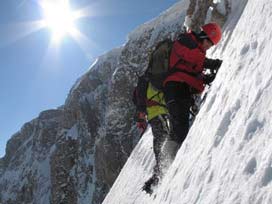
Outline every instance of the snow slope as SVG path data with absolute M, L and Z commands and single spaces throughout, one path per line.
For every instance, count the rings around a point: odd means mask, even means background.
M 207 99 L 200 112 L 187 137 L 165 177 L 151 197 L 140 190 L 143 184 L 150 176 L 154 162 L 152 151 L 152 135 L 150 129 L 145 134 L 134 150 L 104 202 L 104 204 L 186 204 L 272 204 L 272 150 L 271 146 L 272 142 L 272 96 L 271 92 L 272 86 L 272 29 L 271 25 L 272 11 L 272 0 L 249 0 L 241 16 L 239 14 L 239 3 L 236 1 L 237 11 L 226 25 L 223 40 L 217 49 L 211 51 L 209 56 L 215 58 L 222 58 L 224 62 L 212 87 Z

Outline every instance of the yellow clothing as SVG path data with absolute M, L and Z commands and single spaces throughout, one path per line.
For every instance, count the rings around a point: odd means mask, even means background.
M 149 82 L 147 92 L 147 99 L 150 100 L 154 101 L 162 105 L 159 105 L 147 106 L 147 117 L 149 121 L 155 117 L 159 115 L 166 114 L 168 114 L 168 110 L 167 110 L 165 102 L 163 93 L 156 90 Z

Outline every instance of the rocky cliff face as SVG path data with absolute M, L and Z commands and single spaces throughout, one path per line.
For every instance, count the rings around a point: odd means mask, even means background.
M 17 203 L 48 203 L 90 203 L 93 197 L 93 203 L 100 203 L 104 194 L 108 191 L 107 180 L 100 176 L 101 172 L 98 170 L 101 163 L 99 156 L 95 155 L 96 151 L 96 143 L 103 137 L 106 111 L 110 80 L 117 66 L 121 52 L 121 48 L 118 48 L 101 57 L 84 76 L 80 78 L 71 91 L 65 105 L 55 110 L 50 110 L 42 112 L 39 117 L 28 123 L 17 133 L 14 135 L 7 145 L 5 157 L 1 159 L 0 192 L 0 203 L 14 204 Z
M 184 20 L 189 1 L 181 1 L 157 18 L 139 27 L 129 35 L 128 40 L 124 47 L 117 48 L 102 56 L 93 64 L 88 72 L 79 79 L 71 90 L 65 104 L 57 109 L 44 111 L 35 119 L 24 125 L 21 130 L 12 137 L 7 144 L 5 157 L 0 160 L 0 203 L 11 204 L 19 203 L 24 204 L 82 204 L 89 203 L 96 204 L 101 203 L 115 180 L 138 140 L 138 133 L 134 125 L 133 118 L 135 111 L 131 101 L 131 95 L 133 87 L 137 80 L 137 74 L 141 73 L 146 69 L 148 61 L 148 54 L 157 42 L 167 37 L 174 37 L 179 34 Z
M 195 31 L 199 31 L 201 26 L 202 25 L 207 22 L 216 22 L 220 25 L 223 26 L 227 20 L 229 15 L 230 14 L 233 7 L 232 4 L 232 0 L 208 0 L 204 1 L 200 0 L 190 0 L 188 8 L 186 14 L 186 20 L 185 24 L 190 28 Z

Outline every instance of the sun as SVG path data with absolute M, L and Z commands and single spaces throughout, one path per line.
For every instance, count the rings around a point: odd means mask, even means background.
M 76 27 L 75 24 L 75 20 L 77 19 L 76 12 L 73 12 L 70 8 L 69 1 L 67 0 L 44 0 L 41 2 L 41 6 L 43 10 L 44 19 L 43 20 L 44 26 L 48 28 L 52 31 L 52 40 L 55 42 L 59 42 L 64 37 L 68 35 L 73 35 L 73 34 L 78 32 Z
M 99 10 L 94 10 L 94 4 L 89 4 L 76 10 L 72 10 L 69 3 L 69 0 L 35 0 L 35 5 L 37 4 L 39 13 L 40 12 L 42 18 L 29 21 L 21 22 L 9 25 L 5 30 L 6 34 L 2 35 L 6 38 L 6 44 L 14 43 L 15 42 L 42 30 L 50 30 L 52 34 L 51 40 L 48 45 L 47 53 L 45 56 L 53 54 L 57 56 L 59 54 L 61 42 L 65 37 L 68 37 L 77 44 L 82 51 L 86 56 L 90 56 L 91 48 L 94 47 L 99 47 L 99 45 L 94 41 L 90 35 L 86 35 L 80 31 L 76 24 L 78 22 L 83 18 L 90 18 L 99 15 Z M 81 26 L 85 24 L 82 22 Z

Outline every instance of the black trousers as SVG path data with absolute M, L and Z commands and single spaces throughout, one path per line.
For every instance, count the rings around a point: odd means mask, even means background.
M 167 82 L 164 89 L 164 94 L 166 103 L 170 116 L 170 121 L 172 128 L 172 130 L 170 135 L 170 139 L 176 142 L 180 145 L 182 144 L 185 139 L 187 135 L 189 130 L 189 126 L 190 108 L 192 104 L 192 97 L 190 91 L 190 87 L 186 83 L 180 82 Z

